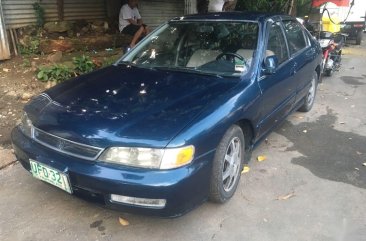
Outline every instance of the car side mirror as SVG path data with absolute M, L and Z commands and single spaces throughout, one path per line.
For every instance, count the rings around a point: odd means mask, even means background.
M 264 61 L 264 69 L 263 67 L 264 72 L 266 75 L 270 75 L 275 73 L 278 66 L 278 59 L 276 55 L 270 55 L 272 56 L 267 56 Z

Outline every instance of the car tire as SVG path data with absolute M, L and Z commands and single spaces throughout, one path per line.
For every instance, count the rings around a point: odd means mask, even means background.
M 316 71 L 314 71 L 311 81 L 311 85 L 305 98 L 305 102 L 304 103 L 299 109 L 300 112 L 307 112 L 311 110 L 313 106 L 314 103 L 317 90 L 318 79 L 318 75 Z
M 245 142 L 244 135 L 240 127 L 236 125 L 232 125 L 226 132 L 219 144 L 216 150 L 215 155 L 213 162 L 212 175 L 211 174 L 209 199 L 214 202 L 219 203 L 223 203 L 230 199 L 234 195 L 241 176 L 241 171 L 243 167 L 245 152 Z
M 363 35 L 362 30 L 361 30 L 357 32 L 356 41 L 356 45 L 360 45 L 362 40 Z

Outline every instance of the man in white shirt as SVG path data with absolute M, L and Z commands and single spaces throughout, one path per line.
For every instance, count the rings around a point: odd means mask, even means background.
M 120 11 L 119 16 L 119 28 L 120 32 L 133 36 L 130 45 L 131 48 L 135 46 L 137 42 L 140 38 L 141 37 L 149 33 L 149 30 L 146 25 L 143 24 L 142 19 L 137 7 L 138 3 L 138 0 L 128 0 L 128 3 L 123 5 Z

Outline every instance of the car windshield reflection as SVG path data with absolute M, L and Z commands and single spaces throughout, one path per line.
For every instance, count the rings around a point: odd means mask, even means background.
M 225 21 L 205 22 L 171 22 L 165 25 L 147 38 L 139 45 L 124 57 L 119 63 L 129 63 L 135 66 L 139 67 L 155 69 L 163 68 L 178 71 L 184 71 L 193 73 L 206 74 L 225 76 L 240 76 L 246 73 L 250 70 L 254 52 L 256 50 L 258 38 L 258 24 L 253 22 L 229 22 Z

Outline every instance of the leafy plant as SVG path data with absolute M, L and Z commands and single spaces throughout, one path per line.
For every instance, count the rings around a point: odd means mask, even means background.
M 44 17 L 45 13 L 44 8 L 39 4 L 41 3 L 36 2 L 32 4 L 33 8 L 34 9 L 36 18 L 37 24 L 38 27 L 42 27 L 44 25 L 45 19 L 45 15 Z
M 287 13 L 291 5 L 292 3 L 293 5 L 294 0 L 237 0 L 236 10 L 256 11 L 275 12 L 283 12 Z
M 83 56 L 75 57 L 73 59 L 73 63 L 75 67 L 75 71 L 78 75 L 88 73 L 94 70 L 96 66 L 95 65 L 89 56 L 81 55 Z
M 112 56 L 104 59 L 104 61 L 102 63 L 102 67 L 104 67 L 109 66 L 113 64 L 118 60 L 120 56 L 118 55 L 114 56 Z
M 22 67 L 27 68 L 31 67 L 32 66 L 30 60 L 25 58 L 23 60 Z
M 39 52 L 40 40 L 37 38 L 31 38 L 27 45 L 21 45 L 20 43 L 19 47 L 21 55 L 27 55 L 38 54 Z
M 48 81 L 52 81 L 61 82 L 66 80 L 69 79 L 74 76 L 74 74 L 72 70 L 69 67 L 62 65 L 55 64 L 49 67 L 41 67 L 39 68 L 39 72 L 37 73 L 37 77 L 40 81 L 44 81 L 44 82 Z

